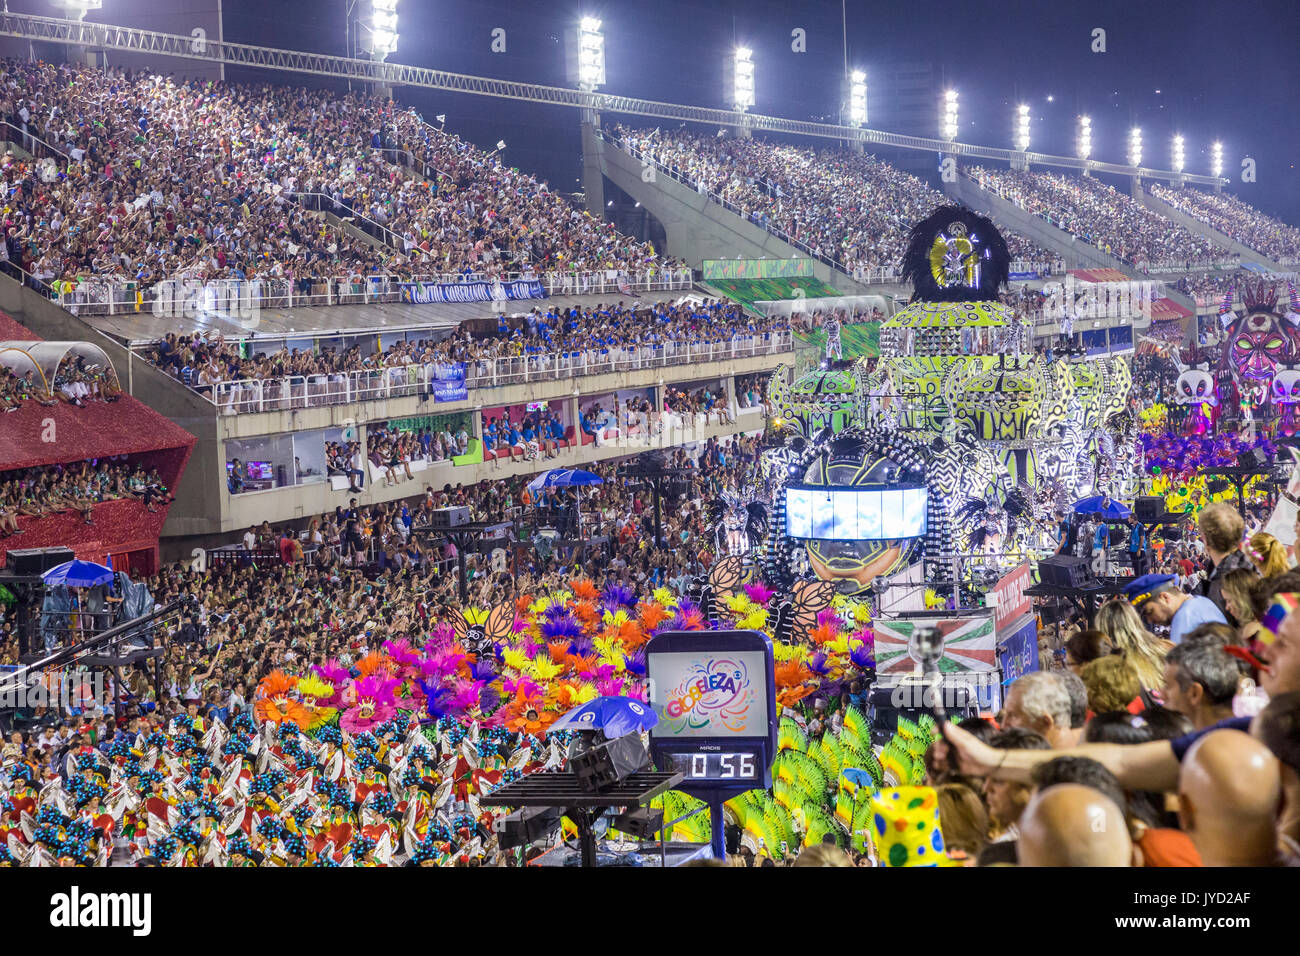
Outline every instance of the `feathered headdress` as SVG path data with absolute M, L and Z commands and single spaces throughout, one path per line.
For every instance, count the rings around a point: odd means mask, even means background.
M 1007 284 L 1010 267 L 1010 255 L 1005 241 L 992 221 L 969 210 L 954 206 L 943 206 L 913 227 L 902 262 L 902 279 L 914 285 L 914 301 L 941 302 L 997 301 L 999 289 Z

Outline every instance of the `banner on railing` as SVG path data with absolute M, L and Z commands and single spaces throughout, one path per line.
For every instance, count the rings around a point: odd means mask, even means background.
M 468 396 L 466 380 L 466 363 L 437 363 L 434 367 L 432 383 L 433 394 L 436 402 L 446 402 L 466 400 Z
M 702 276 L 705 281 L 713 279 L 758 279 L 808 277 L 813 276 L 814 259 L 808 258 L 794 258 L 796 259 L 728 260 L 718 260 L 706 259 L 701 262 Z
M 434 282 L 417 282 L 401 283 L 401 301 L 417 304 L 436 303 L 483 302 L 498 300 L 519 300 L 545 297 L 546 293 L 542 281 L 534 279 L 519 279 L 502 282 L 479 281 L 450 283 Z

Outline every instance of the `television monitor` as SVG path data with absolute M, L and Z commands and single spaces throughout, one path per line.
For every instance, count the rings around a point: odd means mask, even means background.
M 274 475 L 273 468 L 271 463 L 267 461 L 248 461 L 246 470 L 248 478 L 252 480 L 274 480 Z
M 927 526 L 927 491 L 924 486 L 871 488 L 823 487 L 790 487 L 786 489 L 786 532 L 790 537 L 832 540 L 894 540 L 924 536 Z

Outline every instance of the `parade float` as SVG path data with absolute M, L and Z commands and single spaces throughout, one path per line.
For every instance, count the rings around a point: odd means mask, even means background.
M 1024 560 L 1054 521 L 1055 512 L 1086 496 L 1102 492 L 1121 497 L 1137 494 L 1142 464 L 1136 425 L 1125 411 L 1132 377 L 1125 359 L 1057 353 L 1050 359 L 1032 349 L 1031 321 L 998 300 L 1009 266 L 1005 243 L 991 222 L 962 208 L 943 207 L 913 229 L 904 261 L 904 277 L 915 287 L 912 302 L 882 325 L 880 359 L 843 362 L 831 358 L 789 385 L 776 373 L 768 389 L 774 428 L 785 440 L 765 451 L 763 475 L 773 508 L 764 570 L 776 582 L 808 574 L 833 582 L 843 594 L 866 593 L 875 581 L 921 563 L 927 582 L 952 581 L 953 556 L 979 556 L 979 564 L 1007 568 Z

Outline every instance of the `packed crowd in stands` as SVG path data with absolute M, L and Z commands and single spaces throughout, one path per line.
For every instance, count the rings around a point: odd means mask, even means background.
M 643 309 L 621 302 L 584 308 L 537 307 L 520 317 L 499 316 L 496 334 L 472 335 L 464 325 L 441 339 L 394 340 L 381 351 L 366 354 L 359 344 L 342 349 L 327 346 L 313 352 L 282 345 L 277 351 L 243 354 L 251 347 L 227 342 L 219 332 L 170 333 L 144 351 L 144 357 L 190 387 L 209 395 L 218 383 L 237 380 L 263 381 L 288 377 L 328 385 L 345 373 L 368 372 L 378 381 L 414 366 L 443 362 L 470 362 L 470 375 L 487 370 L 478 364 L 501 358 L 563 356 L 571 360 L 585 353 L 598 362 L 616 353 L 671 344 L 681 346 L 735 345 L 759 347 L 770 334 L 790 329 L 788 318 L 756 318 L 745 313 L 738 304 L 721 299 L 692 303 L 661 302 Z
M 129 498 L 141 501 L 151 513 L 157 511 L 156 503 L 173 500 L 155 468 L 147 470 L 139 463 L 133 465 L 122 459 L 111 458 L 68 464 L 44 465 L 0 473 L 0 536 L 6 537 L 29 530 L 19 527 L 18 518 L 37 519 L 50 515 L 72 512 L 79 513 L 87 524 L 93 524 L 92 514 L 95 503 Z
M 921 180 L 874 157 L 840 149 L 815 150 L 755 139 L 723 139 L 682 130 L 634 129 L 619 125 L 611 129 L 612 136 L 655 160 L 698 188 L 738 207 L 753 222 L 803 242 L 815 254 L 837 262 L 849 275 L 858 270 L 892 270 L 898 266 L 912 225 L 948 201 Z M 1056 258 L 1025 238 L 1004 230 L 1012 258 L 1041 263 L 1050 262 Z
M 7 156 L 0 172 L 10 203 L 4 219 L 8 260 L 62 290 L 88 276 L 151 283 L 170 278 L 286 278 L 307 290 L 309 277 L 475 273 L 499 276 L 518 271 L 655 270 L 674 266 L 645 245 L 576 210 L 540 183 L 384 99 L 282 86 L 201 82 L 139 72 L 6 60 L 0 78 L 0 117 L 40 138 L 65 156 L 52 173 L 47 164 Z M 381 226 L 377 247 L 333 227 L 298 201 L 305 194 L 324 195 L 328 211 Z M 432 180 L 411 174 L 399 161 L 412 153 Z
M 1151 269 L 1195 263 L 1232 261 L 1231 252 L 1144 207 L 1139 201 L 1091 177 L 1081 177 L 1030 170 L 993 169 L 975 166 L 965 170 L 978 184 L 1073 236 L 1141 269 Z
M 1276 261 L 1283 260 L 1294 265 L 1300 248 L 1300 230 L 1269 216 L 1227 193 L 1212 193 L 1189 187 L 1174 189 L 1154 182 L 1149 188 L 1152 195 L 1230 238 Z
M 1218 306 L 1229 290 L 1234 288 L 1241 289 L 1248 285 L 1252 285 L 1263 278 L 1266 283 L 1275 282 L 1284 277 L 1265 275 L 1247 270 L 1234 270 L 1215 273 L 1192 274 L 1180 277 L 1173 285 L 1175 289 L 1199 300 L 1199 304 Z M 1241 298 L 1239 294 L 1234 299 L 1234 308 L 1241 308 Z
M 1009 686 L 998 716 L 964 719 L 927 746 L 921 783 L 934 789 L 946 862 L 965 866 L 1300 866 L 1300 825 L 1292 811 L 1300 794 L 1300 658 L 1296 650 L 1300 618 L 1274 615 L 1275 598 L 1300 591 L 1300 573 L 1279 543 L 1246 533 L 1234 506 L 1203 508 L 1187 537 L 1188 553 L 1163 557 L 1157 570 L 1176 565 L 1180 573 L 1145 579 L 1101 606 L 1091 629 L 1067 620 L 1057 654 Z M 108 693 L 126 704 L 120 720 L 93 705 L 67 715 L 51 712 L 13 735 L 3 752 L 14 797 L 59 779 L 69 753 L 81 760 L 178 745 L 191 721 L 232 727 L 232 742 L 288 705 L 269 696 L 316 676 L 383 659 L 394 665 L 461 613 L 449 545 L 417 533 L 433 507 L 464 503 L 478 520 L 528 522 L 560 532 L 546 553 L 536 548 L 511 572 L 503 559 L 470 556 L 470 606 L 523 606 L 565 589 L 631 603 L 676 602 L 716 557 L 706 510 L 709 500 L 748 481 L 757 446 L 745 439 L 705 445 L 693 474 L 665 502 L 663 542 L 654 543 L 649 495 L 613 478 L 613 465 L 596 465 L 608 482 L 590 490 L 531 493 L 524 478 L 427 493 L 416 503 L 339 508 L 298 533 L 250 527 L 244 543 L 278 554 L 272 563 L 229 562 L 205 572 L 172 567 L 148 581 L 157 605 L 189 593 L 199 604 L 163 663 L 159 690 L 143 668 L 130 668 Z M 287 781 L 251 774 L 246 820 L 217 855 L 206 834 L 222 820 L 240 820 L 209 800 L 209 787 L 197 773 L 141 783 L 182 813 L 158 829 L 136 816 L 106 819 L 93 785 L 67 775 L 81 817 L 110 828 L 122 823 L 139 852 L 192 865 L 389 865 L 405 858 L 389 844 L 376 859 L 376 835 L 415 828 L 408 865 L 506 865 L 520 861 L 462 801 L 446 830 L 422 813 L 393 814 L 367 799 L 352 827 L 334 829 L 357 810 L 349 804 L 335 818 L 330 788 L 315 788 L 302 815 L 283 813 Z M 433 738 L 422 744 L 384 716 L 369 735 L 358 729 L 347 794 L 388 785 L 369 769 L 386 754 L 425 754 L 394 778 L 394 797 L 415 808 L 455 770 L 457 706 L 490 706 L 478 688 L 472 705 L 448 698 Z M 778 851 L 729 832 L 727 864 L 757 866 L 893 865 L 883 846 L 844 839 L 833 830 Z M 510 688 L 500 705 L 501 732 L 475 745 L 477 755 L 533 753 L 529 767 L 548 765 L 547 746 L 532 744 L 555 705 Z M 780 713 L 809 742 L 844 735 L 866 705 L 862 683 L 854 680 L 841 691 L 786 700 Z M 280 724 L 272 740 L 278 760 L 323 743 Z M 94 850 L 54 842 L 55 852 L 85 863 Z M 17 654 L 10 622 L 6 620 L 0 662 Z M 577 525 L 588 540 L 584 550 L 565 543 Z M 364 552 L 376 556 L 368 576 L 359 567 Z M 219 758 L 235 768 L 238 747 Z M 469 795 L 491 785 L 475 777 Z M 680 449 L 669 464 L 688 464 Z

